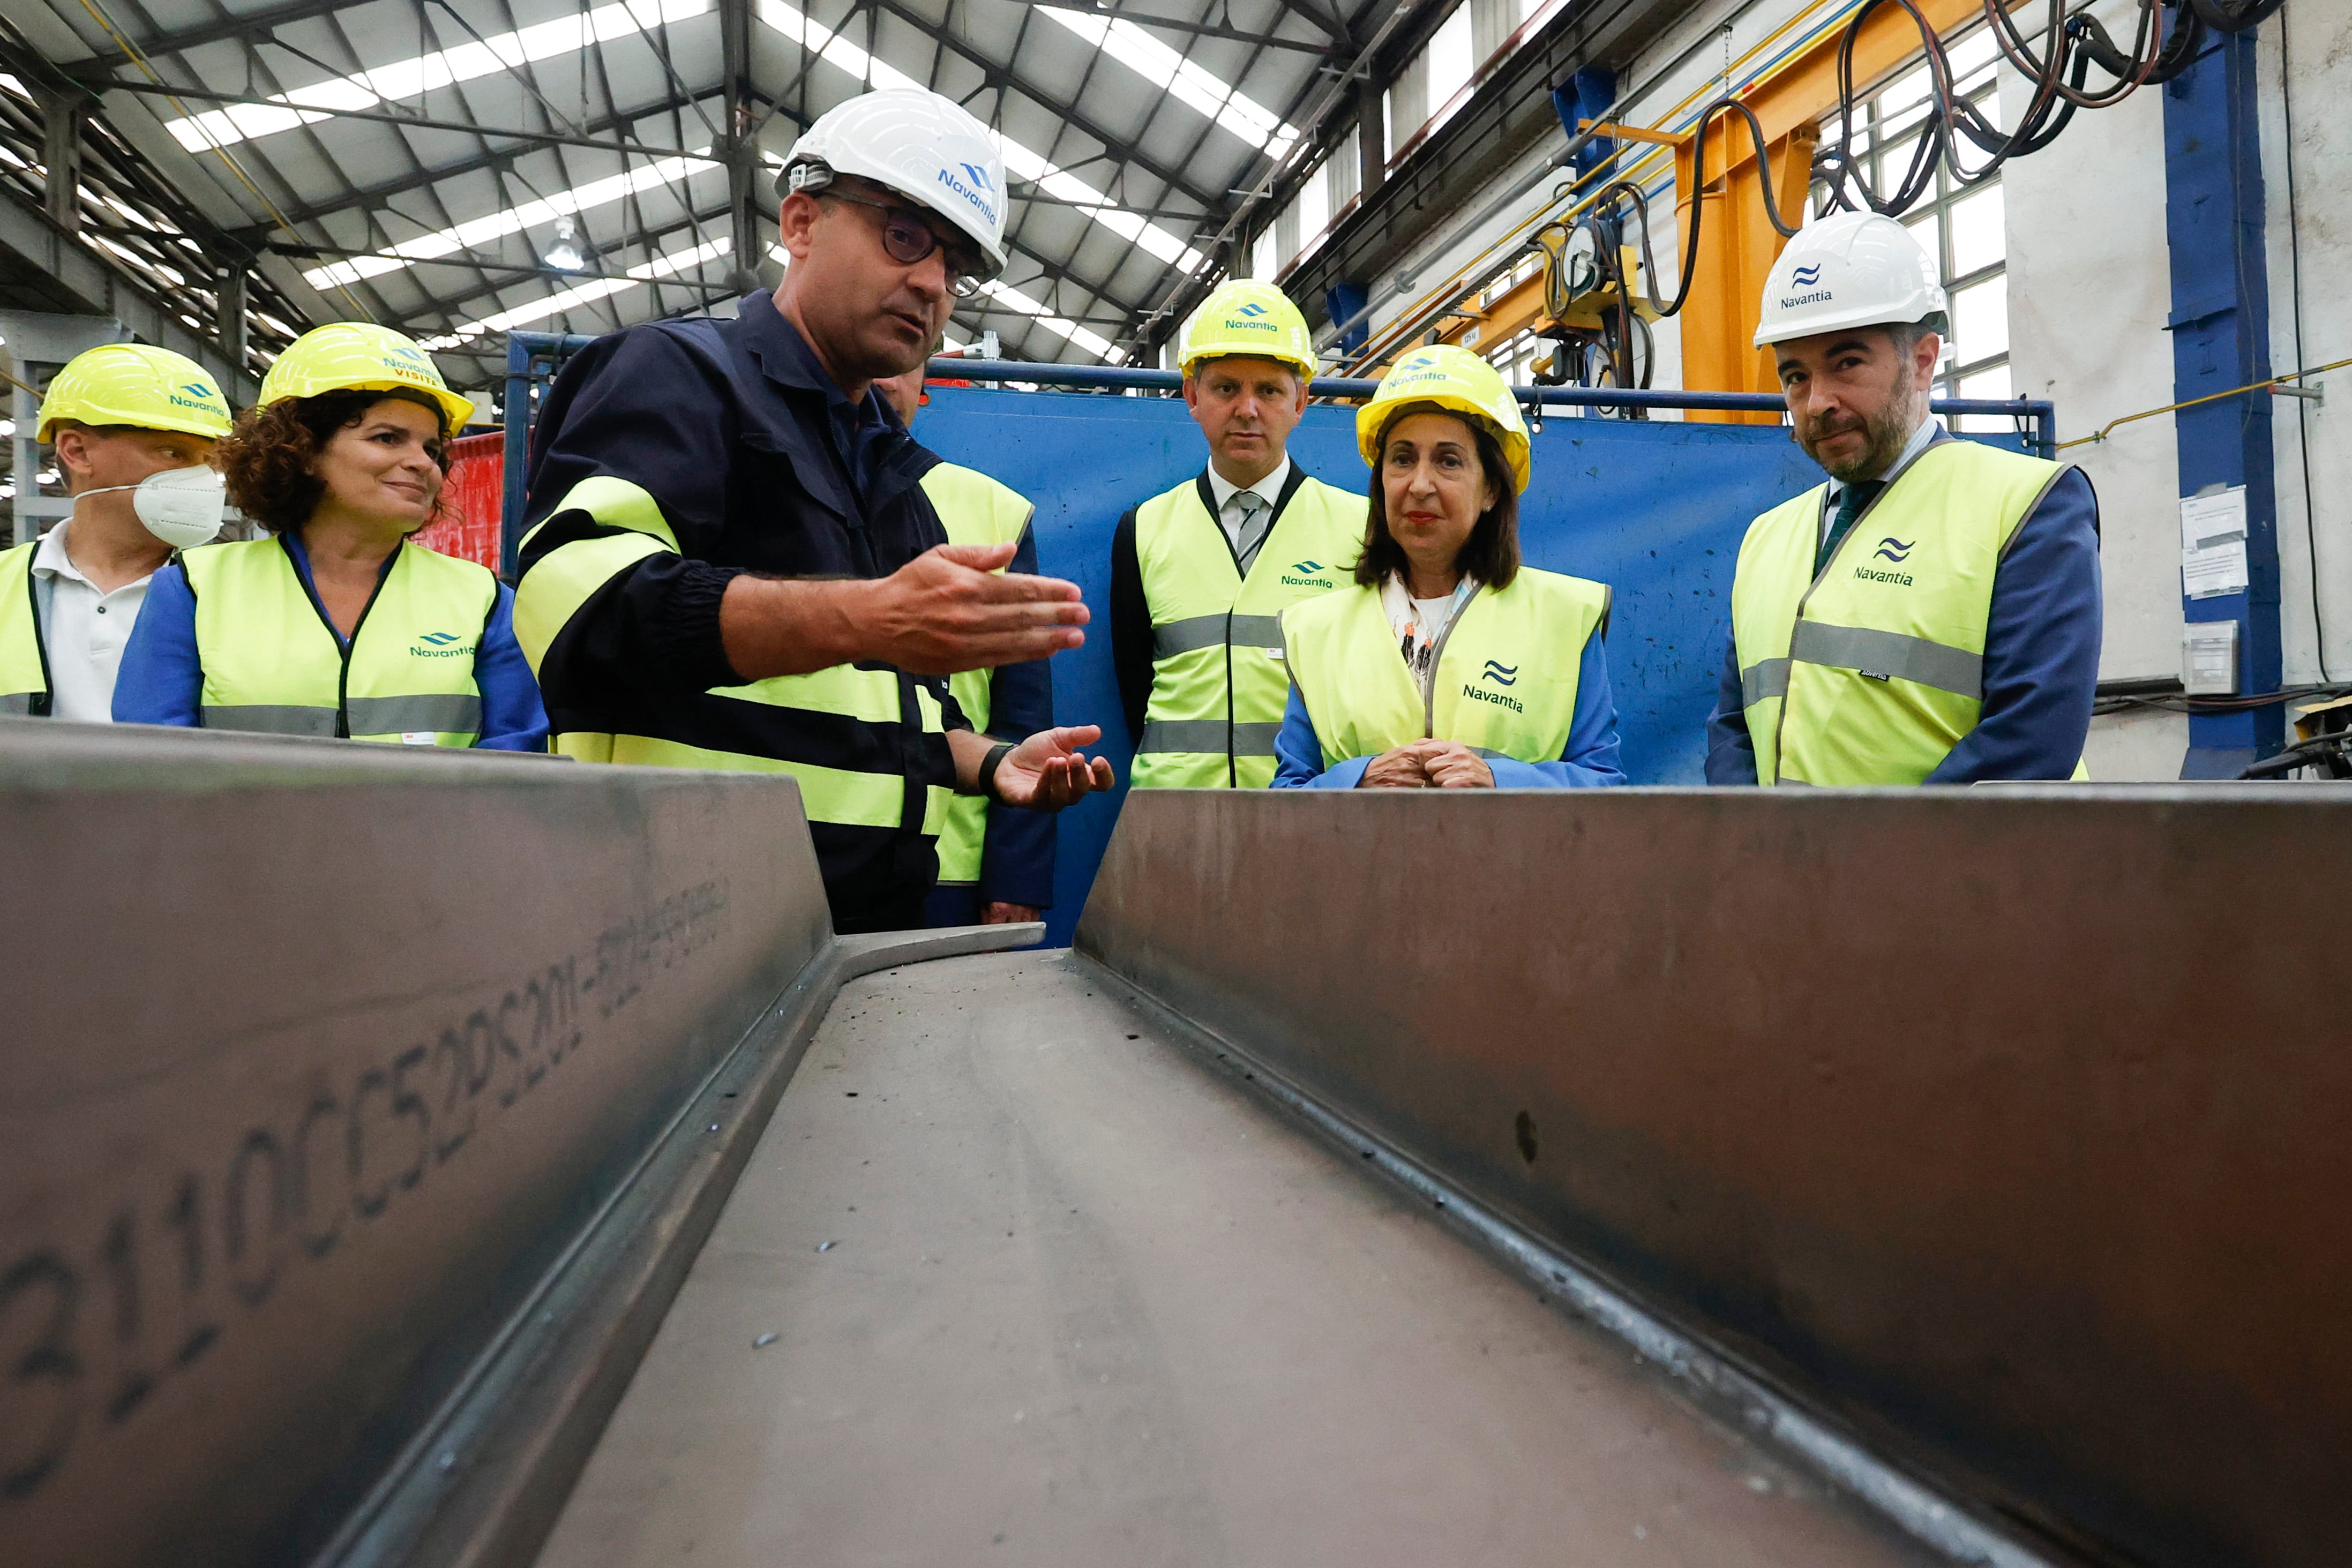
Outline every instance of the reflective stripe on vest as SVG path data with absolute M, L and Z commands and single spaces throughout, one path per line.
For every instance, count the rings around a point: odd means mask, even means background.
M 478 564 L 404 542 L 361 617 L 347 648 L 340 644 L 321 606 L 304 586 L 285 544 L 275 538 L 202 547 L 181 554 L 181 564 L 196 601 L 195 639 L 202 674 L 201 718 L 205 727 L 399 743 L 411 740 L 454 747 L 471 747 L 480 735 L 482 700 L 474 674 L 478 649 L 498 600 L 498 580 Z
M 1309 477 L 1302 479 L 1275 519 L 1244 580 L 1212 505 L 1205 474 L 1143 504 L 1136 511 L 1135 543 L 1154 633 L 1153 684 L 1130 779 L 1134 787 L 1265 787 L 1275 775 L 1273 748 L 1289 688 L 1280 618 L 1286 607 L 1349 585 L 1353 566 L 1361 550 L 1367 500 Z
M 1919 784 L 1975 725 L 1981 711 L 1983 652 L 1994 577 L 2017 528 L 2065 470 L 2060 465 L 1972 442 L 1951 440 L 1931 445 L 1865 510 L 1817 579 L 1812 574 L 1827 486 L 1809 492 L 1756 518 L 1743 541 L 1734 580 L 1732 612 L 1745 710 L 1760 783 L 1845 786 Z
M 0 551 L 0 715 L 21 716 L 47 715 L 50 706 L 50 689 L 31 567 L 38 544 L 37 539 Z
M 551 749 L 582 760 L 792 774 L 800 784 L 804 812 L 810 821 L 938 834 L 946 821 L 953 768 L 946 747 L 943 710 L 931 695 L 894 667 L 845 665 L 711 689 L 705 695 L 756 706 L 752 726 L 773 742 L 769 751 L 710 747 L 641 735 L 566 730 L 551 737 Z M 515 619 L 518 638 L 536 677 L 552 644 L 577 612 L 617 575 L 649 556 L 677 553 L 677 539 L 651 494 L 633 482 L 601 475 L 579 482 L 547 516 L 585 511 L 604 532 L 566 543 L 536 560 L 517 587 Z M 889 758 L 902 765 L 889 771 L 839 767 L 844 724 L 866 727 L 858 754 Z M 923 736 L 930 777 L 913 787 L 903 767 L 909 729 Z
M 1507 589 L 1475 591 L 1440 638 L 1431 694 L 1424 699 L 1400 653 L 1378 588 L 1360 588 L 1298 605 L 1283 615 L 1290 670 L 1321 745 L 1325 768 L 1427 737 L 1460 742 L 1483 755 L 1540 764 L 1560 758 L 1572 728 L 1584 648 L 1606 618 L 1612 592 L 1604 584 L 1523 567 Z
M 940 518 L 950 544 L 986 545 L 1017 543 L 1030 523 L 1033 508 L 1027 500 L 997 481 L 968 468 L 942 462 L 927 471 L 920 482 Z M 988 802 L 978 796 L 951 797 L 938 846 L 940 883 L 977 883 L 982 864 Z M 959 673 L 949 679 L 950 691 L 976 731 L 987 732 L 991 718 L 991 670 Z

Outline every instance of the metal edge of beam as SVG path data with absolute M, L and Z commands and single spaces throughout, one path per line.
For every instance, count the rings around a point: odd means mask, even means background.
M 526 1564 L 534 1557 L 597 1444 L 839 989 L 850 980 L 899 965 L 1003 951 L 1042 940 L 1043 923 L 834 937 L 711 1071 L 504 1325 L 449 1396 L 312 1562 L 315 1568 Z
M 248 402 L 257 392 L 257 383 L 239 368 L 229 367 L 214 339 L 198 335 L 79 244 L 58 231 L 43 214 L 28 207 L 14 191 L 7 191 L 0 204 L 0 252 L 11 253 L 52 279 L 59 291 L 70 297 L 85 314 L 113 318 L 142 340 L 176 351 L 203 366 L 231 392 L 233 402 Z
M 1993 1527 L 1964 1505 L 1878 1455 L 1829 1417 L 1815 1413 L 1729 1356 L 1675 1326 L 1580 1260 L 1512 1223 L 1445 1179 L 1294 1085 L 1240 1043 L 1197 1022 L 1081 947 L 1073 958 L 1212 1071 L 1276 1107 L 1338 1154 L 1349 1155 L 1433 1210 L 1437 1221 L 1483 1249 L 1537 1290 L 1540 1297 L 1625 1345 L 1638 1364 L 1654 1365 L 1686 1398 L 1715 1418 L 1952 1563 L 1988 1568 L 2062 1568 L 2072 1560 L 2045 1554 Z

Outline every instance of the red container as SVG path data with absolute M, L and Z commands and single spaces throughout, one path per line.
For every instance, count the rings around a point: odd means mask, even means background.
M 460 438 L 451 444 L 452 461 L 444 493 L 443 516 L 413 537 L 414 542 L 441 553 L 473 560 L 497 573 L 500 567 L 502 530 L 504 434 L 496 433 Z

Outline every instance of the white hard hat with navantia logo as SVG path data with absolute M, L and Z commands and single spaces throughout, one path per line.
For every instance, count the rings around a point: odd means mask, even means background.
M 1840 213 L 1809 223 L 1788 243 L 1768 275 L 1754 342 L 1757 348 L 1862 326 L 1918 323 L 1948 308 L 1936 263 L 1897 220 L 1874 213 Z
M 882 89 L 851 99 L 820 116 L 791 148 L 779 185 L 782 195 L 799 190 L 820 192 L 834 174 L 856 176 L 881 184 L 949 220 L 971 238 L 985 258 L 981 276 L 992 279 L 1004 267 L 1004 173 L 1001 156 L 982 123 L 950 99 L 919 89 Z

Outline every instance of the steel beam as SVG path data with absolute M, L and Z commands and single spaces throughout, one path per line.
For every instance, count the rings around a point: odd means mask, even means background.
M 885 11 L 938 42 L 980 70 L 990 87 L 1021 94 L 1054 113 L 1070 126 L 1113 152 L 1121 162 L 1134 165 L 1221 217 L 1231 206 L 1226 199 L 1202 189 L 1180 168 L 1169 165 L 1150 155 L 1030 78 L 985 56 L 950 30 L 895 0 L 877 0 L 877 9 Z
M 45 279 L 53 308 L 61 313 L 114 318 L 137 340 L 168 348 L 193 360 L 221 379 L 234 403 L 248 403 L 257 389 L 243 367 L 228 365 L 212 336 L 196 332 L 110 267 L 87 245 L 63 234 L 15 190 L 0 185 L 0 259 Z
M 1317 26 L 1324 35 L 1324 41 L 1298 40 L 1224 26 L 1177 19 L 1123 9 L 1109 12 L 1110 16 L 1145 27 L 1194 37 L 1211 37 L 1326 57 L 1332 51 L 1329 24 L 1310 19 L 1308 25 Z
M 1977 1515 L 2038 1531 L 2069 1561 L 2335 1568 L 2352 1532 L 2352 1270 L 2351 1082 L 2337 1037 L 2312 1011 L 2336 983 L 2341 888 L 2352 883 L 2352 796 L 2326 785 L 2079 787 L 2056 784 L 1970 790 L 1132 791 L 1077 929 L 1077 946 L 1299 1094 L 1555 1248 L 1736 1358 Z
M 106 79 L 84 83 L 94 93 L 114 91 L 222 104 L 297 110 L 330 119 L 386 124 L 415 130 L 447 131 L 482 137 L 517 140 L 530 146 L 569 146 L 657 157 L 679 157 L 717 162 L 724 161 L 716 152 L 698 152 L 677 148 L 647 147 L 633 142 L 509 127 L 486 127 L 471 121 L 434 118 L 396 111 L 326 109 L 290 103 L 276 99 L 223 93 L 167 84 Z
M 354 8 L 350 0 L 294 0 L 290 3 L 242 16 L 231 16 L 132 42 L 140 54 L 184 53 L 215 42 L 268 35 L 278 27 Z M 120 49 L 106 51 L 79 59 L 60 62 L 60 68 L 71 74 L 131 63 L 133 57 Z
M 1498 68 L 1448 122 L 1392 170 L 1378 193 L 1361 203 L 1317 252 L 1294 269 L 1285 285 L 1313 311 L 1334 282 L 1357 280 L 1381 299 L 1393 269 L 1440 225 L 1460 214 L 1460 193 L 1477 188 L 1530 148 L 1559 132 L 1550 90 L 1585 65 L 1623 66 L 1671 21 L 1693 9 L 1693 0 L 1594 0 L 1593 4 L 1568 6 Z
M 2254 34 L 2208 30 L 2203 53 L 2163 90 L 2173 346 L 2176 401 L 2187 402 L 2270 378 L 2268 297 Z M 2238 693 L 2275 693 L 2283 675 L 2272 395 L 2259 391 L 2175 412 L 2179 490 L 2184 498 L 2219 491 L 2242 494 L 2248 585 L 2243 591 L 2182 601 L 2187 623 L 2235 622 L 2239 650 Z M 2183 778 L 2228 778 L 2284 745 L 2284 708 L 2276 704 L 2233 714 L 2192 714 Z
M 730 280 L 745 293 L 759 287 L 762 272 L 756 219 L 761 202 L 757 190 L 762 172 L 751 79 L 751 35 L 753 23 L 752 0 L 719 0 L 724 99 L 724 137 L 718 150 L 723 153 L 729 172 L 732 270 Z
M 391 198 L 499 165 L 532 151 L 528 147 L 476 154 L 425 167 L 376 184 L 345 191 L 313 204 L 282 208 L 289 224 L 299 225 L 351 210 L 374 208 Z M 667 98 L 587 122 L 583 128 L 593 138 L 646 120 L 679 106 L 675 99 Z M 626 143 L 630 150 L 650 157 L 662 155 L 664 150 Z
M 79 205 L 83 128 L 91 100 L 79 92 L 45 92 L 35 89 L 44 119 L 43 157 L 45 210 L 52 222 L 68 234 L 78 234 L 82 225 Z

